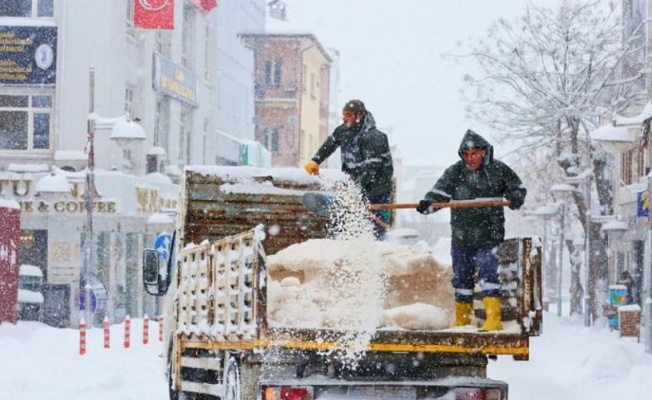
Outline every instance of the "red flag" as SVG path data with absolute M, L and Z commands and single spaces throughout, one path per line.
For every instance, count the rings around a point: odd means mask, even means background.
M 191 3 L 197 8 L 205 12 L 210 12 L 213 8 L 217 7 L 217 0 L 190 0 Z
M 135 28 L 146 29 L 174 29 L 174 0 L 134 0 L 134 24 Z

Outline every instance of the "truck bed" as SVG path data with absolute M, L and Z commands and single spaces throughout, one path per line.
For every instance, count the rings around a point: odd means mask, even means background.
M 257 176 L 255 169 L 229 174 L 222 168 L 218 172 L 208 169 L 185 172 L 185 209 L 180 214 L 184 231 L 180 232 L 183 249 L 178 256 L 178 321 L 177 332 L 180 336 L 181 350 L 193 349 L 219 350 L 281 348 L 303 350 L 335 350 L 342 347 L 342 338 L 352 332 L 333 329 L 272 328 L 268 326 L 266 307 L 266 281 L 265 256 L 295 243 L 326 236 L 329 220 L 304 210 L 300 196 L 307 191 L 322 191 L 319 180 L 312 177 L 295 177 L 283 170 L 276 176 L 271 175 Z M 376 352 L 415 352 L 511 355 L 520 359 L 527 359 L 529 352 L 529 337 L 539 335 L 541 328 L 541 281 L 540 276 L 541 254 L 535 242 L 528 237 L 507 240 L 500 248 L 501 277 L 504 287 L 502 299 L 507 330 L 497 332 L 478 332 L 466 327 L 436 331 L 378 329 L 370 339 L 366 350 Z M 265 230 L 270 226 L 279 227 L 279 233 L 272 236 Z M 476 310 L 476 316 L 483 317 L 481 310 Z

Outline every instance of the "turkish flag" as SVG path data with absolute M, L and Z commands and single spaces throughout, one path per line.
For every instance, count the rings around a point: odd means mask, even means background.
M 174 29 L 174 0 L 134 0 L 134 24 L 135 28 L 146 29 Z
M 197 8 L 205 12 L 210 12 L 213 8 L 217 7 L 217 0 L 190 0 L 191 3 Z

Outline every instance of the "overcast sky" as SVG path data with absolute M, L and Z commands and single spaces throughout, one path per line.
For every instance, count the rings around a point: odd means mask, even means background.
M 459 52 L 459 42 L 467 43 L 484 35 L 492 21 L 502 17 L 512 20 L 524 13 L 527 0 L 284 0 L 288 6 L 288 17 L 292 24 L 296 23 L 312 31 L 325 46 L 340 50 L 340 89 L 337 102 L 342 103 L 351 98 L 361 98 L 374 115 L 380 128 L 391 132 L 390 140 L 399 146 L 395 155 L 401 156 L 407 165 L 423 164 L 443 167 L 457 160 L 456 150 L 466 129 L 471 128 L 491 139 L 485 129 L 466 119 L 460 92 L 463 87 L 461 67 L 441 58 L 442 53 Z M 496 154 L 501 155 L 501 150 L 497 147 Z

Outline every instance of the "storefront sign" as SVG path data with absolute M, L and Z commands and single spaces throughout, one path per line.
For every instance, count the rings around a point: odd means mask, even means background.
M 649 212 L 650 204 L 649 193 L 648 191 L 644 191 L 637 193 L 637 217 L 649 217 Z
M 0 26 L 0 84 L 7 85 L 54 85 L 56 80 L 57 27 L 37 26 L 5 26 Z
M 197 95 L 197 79 L 195 74 L 190 70 L 177 64 L 157 53 L 153 54 L 153 89 L 158 92 L 167 95 L 187 104 L 194 106 L 198 106 Z

